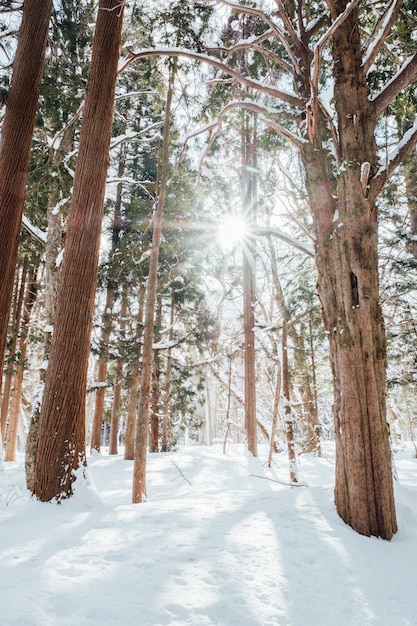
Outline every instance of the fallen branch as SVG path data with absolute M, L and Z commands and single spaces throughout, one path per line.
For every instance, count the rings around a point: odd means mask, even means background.
M 289 483 L 270 478 L 269 477 L 252 474 L 249 475 L 255 477 L 262 479 L 268 480 L 276 483 L 291 487 L 308 487 L 308 483 Z

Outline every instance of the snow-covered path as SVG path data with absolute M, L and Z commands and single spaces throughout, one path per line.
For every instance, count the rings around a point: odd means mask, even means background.
M 19 464 L 6 464 L 6 474 L 1 474 L 0 539 L 0 626 L 88 626 L 92 625 L 137 626 L 368 626 L 413 626 L 417 624 L 415 599 L 417 588 L 415 569 L 417 553 L 417 461 L 405 452 L 397 461 L 401 484 L 396 486 L 400 531 L 391 542 L 361 537 L 340 521 L 332 504 L 333 459 L 301 458 L 300 477 L 309 486 L 293 488 L 261 478 L 266 476 L 287 482 L 286 458 L 277 457 L 277 465 L 272 472 L 265 468 L 262 457 L 253 460 L 239 447 L 231 447 L 225 456 L 220 448 L 187 447 L 172 455 L 149 455 L 148 502 L 141 505 L 130 505 L 132 464 L 119 457 L 94 455 L 89 462 L 95 488 L 82 486 L 73 499 L 59 506 L 29 500 L 23 488 L 23 470 Z

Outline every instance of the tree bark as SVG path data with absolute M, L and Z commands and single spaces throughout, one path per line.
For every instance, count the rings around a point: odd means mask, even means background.
M 368 95 L 365 73 L 363 69 L 357 11 L 355 7 L 333 35 L 334 77 L 334 98 L 336 106 L 341 157 L 346 165 L 334 180 L 326 154 L 320 142 L 320 122 L 318 118 L 309 144 L 302 149 L 308 193 L 313 212 L 316 238 L 316 260 L 318 271 L 318 289 L 323 309 L 323 318 L 330 345 L 330 357 L 334 380 L 334 419 L 336 443 L 336 467 L 335 502 L 339 515 L 359 533 L 390 539 L 397 530 L 393 491 L 391 463 L 385 401 L 386 385 L 386 357 L 385 336 L 379 300 L 377 241 L 377 208 L 369 199 L 362 175 L 362 164 L 369 163 L 371 177 L 377 170 L 377 161 L 374 134 L 376 120 Z M 343 11 L 344 1 L 339 8 Z
M 33 131 L 38 101 L 39 87 L 42 75 L 49 23 L 53 5 L 52 0 L 26 0 L 23 4 L 23 13 L 14 63 L 12 81 L 7 100 L 7 105 L 2 127 L 0 151 L 0 238 L 1 242 L 0 251 L 0 362 L 3 363 L 18 250 L 19 239 Z
M 165 114 L 165 119 L 161 165 L 161 177 L 156 205 L 153 218 L 153 231 L 152 244 L 150 252 L 149 269 L 145 310 L 144 339 L 142 354 L 142 369 L 136 430 L 132 498 L 133 503 L 141 503 L 147 498 L 146 480 L 146 465 L 149 434 L 149 410 L 152 363 L 155 307 L 157 291 L 157 275 L 160 243 L 162 238 L 162 221 L 168 178 L 169 144 L 169 131 L 174 80 L 176 72 L 176 61 L 170 74 Z
M 66 241 L 51 350 L 39 423 L 39 441 L 36 459 L 33 493 L 42 501 L 60 500 L 71 495 L 77 470 L 85 465 L 85 401 L 88 363 L 96 284 L 105 188 L 111 135 L 117 67 L 119 58 L 123 17 L 123 7 L 119 0 L 100 0 L 92 50 L 92 57 L 80 136 L 80 141 Z

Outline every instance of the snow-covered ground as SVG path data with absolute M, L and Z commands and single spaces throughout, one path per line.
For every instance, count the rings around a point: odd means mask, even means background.
M 232 446 L 224 456 L 220 444 L 213 447 L 185 447 L 175 454 L 149 455 L 148 503 L 130 505 L 132 465 L 119 456 L 94 455 L 89 461 L 93 485 L 80 487 L 74 498 L 61 505 L 42 504 L 29 498 L 25 490 L 23 464 L 7 464 L 0 477 L 0 626 L 186 626 L 369 626 L 415 626 L 417 622 L 417 461 L 409 450 L 395 455 L 399 480 L 396 485 L 399 532 L 391 542 L 358 536 L 337 517 L 332 500 L 334 465 L 331 451 L 321 459 L 301 456 L 299 470 L 300 480 L 309 485 L 292 488 L 266 478 L 288 482 L 285 456 L 277 456 L 273 471 L 265 468 L 265 454 L 254 460 L 239 446 Z

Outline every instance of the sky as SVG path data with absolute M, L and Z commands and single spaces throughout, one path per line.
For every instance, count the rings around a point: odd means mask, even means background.
M 323 458 L 302 455 L 299 460 L 299 481 L 305 486 L 289 487 L 286 455 L 276 455 L 272 469 L 266 467 L 267 450 L 261 447 L 259 458 L 252 458 L 239 443 L 229 447 L 224 455 L 221 442 L 211 447 L 186 446 L 173 453 L 149 455 L 148 502 L 131 505 L 132 462 L 124 461 L 123 455 L 94 454 L 89 460 L 89 484 L 80 483 L 74 497 L 60 505 L 39 502 L 29 497 L 24 480 L 23 456 L 0 471 L 0 582 L 1 626 L 234 626 L 411 626 L 416 624 L 417 491 L 416 478 L 417 462 L 410 447 L 394 455 L 398 479 L 395 484 L 399 530 L 391 542 L 359 536 L 338 517 L 333 504 L 334 455 L 331 444 L 326 446 Z

